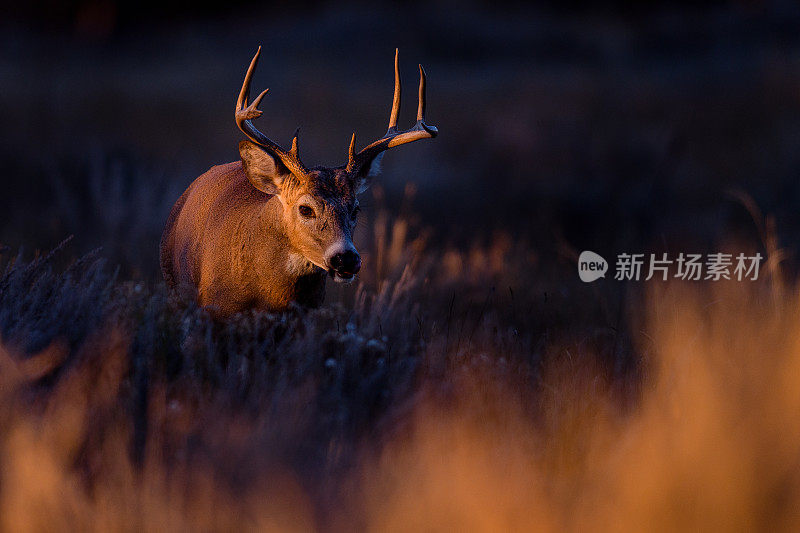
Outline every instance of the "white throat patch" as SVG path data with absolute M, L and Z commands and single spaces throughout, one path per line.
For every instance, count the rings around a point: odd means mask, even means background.
M 313 273 L 315 268 L 315 265 L 302 255 L 294 252 L 289 252 L 286 266 L 289 272 L 294 275 L 303 275 Z

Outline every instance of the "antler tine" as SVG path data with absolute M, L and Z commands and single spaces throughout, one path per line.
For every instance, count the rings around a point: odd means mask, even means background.
M 257 66 L 261 50 L 260 45 L 249 66 L 241 89 L 237 100 L 235 112 L 236 113 L 237 123 L 241 116 L 241 120 L 256 118 L 262 114 L 257 108 L 263 98 L 270 89 L 265 89 L 250 106 L 248 103 L 251 80 Z
M 352 172 L 354 168 L 356 162 L 355 141 L 356 136 L 355 132 L 353 132 L 349 146 L 348 153 L 348 162 L 346 168 L 347 172 Z
M 424 69 L 421 64 L 419 64 L 420 80 L 419 84 L 418 99 L 418 104 L 417 121 L 419 122 L 424 120 L 425 109 L 425 105 L 426 77 Z
M 419 64 L 420 77 L 418 99 L 417 122 L 412 128 L 404 131 L 397 131 L 397 120 L 399 113 L 401 98 L 401 87 L 398 57 L 399 53 L 396 48 L 395 59 L 395 84 L 392 108 L 387 133 L 381 138 L 363 148 L 358 154 L 354 154 L 353 139 L 349 153 L 347 168 L 350 172 L 362 170 L 365 164 L 369 164 L 382 152 L 392 147 L 427 138 L 433 138 L 438 134 L 438 130 L 435 126 L 429 125 L 425 122 L 426 92 L 426 76 L 423 66 Z
M 235 112 L 235 120 L 240 130 L 252 141 L 279 158 L 284 165 L 293 173 L 302 175 L 308 171 L 300 160 L 297 144 L 298 132 L 294 134 L 291 151 L 287 151 L 270 139 L 255 127 L 252 120 L 261 116 L 263 112 L 257 108 L 269 90 L 269 88 L 261 92 L 252 103 L 248 104 L 251 80 L 257 66 L 261 51 L 260 45 L 250 64 L 237 100 Z
M 394 65 L 395 81 L 393 99 L 392 108 L 388 127 L 388 131 L 396 130 L 401 101 L 401 84 L 399 68 L 399 49 L 396 47 L 395 54 Z
M 292 143 L 290 151 L 290 154 L 299 160 L 299 151 L 298 144 L 299 132 L 300 128 L 298 127 L 295 132 L 292 139 Z

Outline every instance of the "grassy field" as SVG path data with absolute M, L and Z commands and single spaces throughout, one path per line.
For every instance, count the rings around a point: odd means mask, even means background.
M 788 4 L 656 7 L 627 14 L 547 7 L 432 4 L 412 12 L 400 4 L 284 7 L 274 10 L 242 3 L 242 9 L 186 18 L 88 19 L 58 31 L 0 21 L 0 123 L 0 155 L 5 189 L 0 202 L 0 530 L 193 531 L 684 531 L 798 530 L 800 523 L 800 304 L 796 283 L 800 226 L 800 10 Z M 254 84 L 272 90 L 262 106 L 268 130 L 283 142 L 300 122 L 307 163 L 342 163 L 353 128 L 361 142 L 382 133 L 391 98 L 391 52 L 398 45 L 408 85 L 420 60 L 428 72 L 428 117 L 442 135 L 386 156 L 383 175 L 363 197 L 364 213 L 354 239 L 365 264 L 354 285 L 329 285 L 324 307 L 276 314 L 254 311 L 216 322 L 204 310 L 171 304 L 158 272 L 157 245 L 168 210 L 188 183 L 211 165 L 233 160 L 239 136 L 231 114 L 244 69 L 258 43 L 267 51 Z M 610 259 L 617 253 L 761 252 L 768 260 L 755 282 L 619 282 L 610 278 L 583 284 L 576 275 L 578 253 L 589 248 Z
M 799 306 L 795 290 L 777 289 L 770 276 L 758 284 L 652 284 L 641 294 L 620 297 L 600 291 L 575 307 L 572 295 L 549 295 L 534 283 L 536 268 L 524 260 L 531 252 L 514 243 L 465 251 L 429 249 L 417 240 L 402 240 L 405 221 L 398 219 L 383 247 L 372 248 L 367 264 L 383 266 L 320 310 L 273 314 L 255 312 L 217 323 L 199 309 L 171 309 L 161 291 L 115 277 L 100 257 L 89 255 L 64 270 L 51 266 L 63 251 L 33 261 L 11 260 L 0 283 L 2 462 L 1 522 L 7 530 L 47 530 L 54 522 L 82 530 L 353 530 L 650 530 L 736 530 L 766 526 L 793 531 L 798 525 L 800 429 Z

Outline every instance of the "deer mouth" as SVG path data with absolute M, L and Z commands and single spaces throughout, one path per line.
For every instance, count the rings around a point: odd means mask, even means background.
M 330 270 L 329 273 L 335 282 L 340 283 L 352 283 L 355 279 L 356 274 L 342 271 Z

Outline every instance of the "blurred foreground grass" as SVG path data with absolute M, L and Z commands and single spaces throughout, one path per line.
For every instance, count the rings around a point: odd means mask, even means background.
M 364 277 L 356 287 L 334 291 L 323 309 L 272 314 L 253 311 L 226 322 L 214 322 L 198 309 L 171 309 L 159 287 L 126 281 L 110 273 L 99 256 L 88 256 L 65 269 L 54 265 L 61 251 L 40 259 L 8 261 L 0 286 L 0 516 L 5 530 L 38 531 L 53 527 L 102 531 L 163 530 L 385 531 L 738 530 L 746 529 L 797 530 L 800 504 L 800 302 L 795 291 L 768 282 L 682 285 L 656 284 L 623 295 L 612 280 L 587 288 L 566 281 L 555 294 L 537 275 L 536 254 L 508 237 L 467 249 L 431 247 L 422 236 L 409 238 L 409 219 L 378 213 L 366 255 Z

